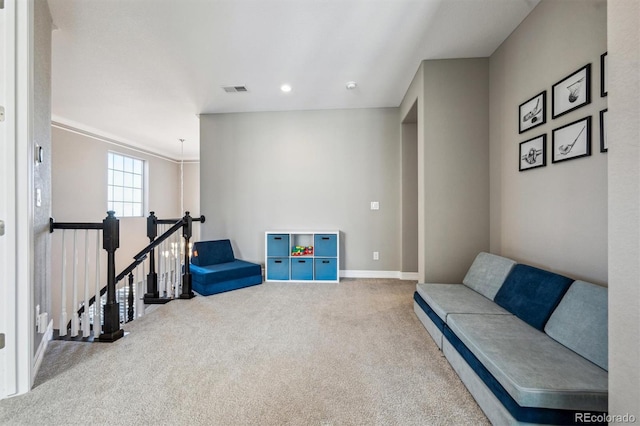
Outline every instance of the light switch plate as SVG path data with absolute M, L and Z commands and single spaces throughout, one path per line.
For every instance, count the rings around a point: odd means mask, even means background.
M 371 204 L 371 210 L 379 210 L 379 202 L 375 201 L 372 201 Z

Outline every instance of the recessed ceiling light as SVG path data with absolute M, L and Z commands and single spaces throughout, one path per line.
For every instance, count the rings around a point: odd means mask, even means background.
M 356 88 L 357 87 L 357 83 L 353 81 L 350 81 L 346 83 L 346 87 L 348 90 L 352 90 Z
M 286 93 L 291 92 L 292 88 L 291 86 L 287 84 L 283 84 L 280 89 L 284 92 Z

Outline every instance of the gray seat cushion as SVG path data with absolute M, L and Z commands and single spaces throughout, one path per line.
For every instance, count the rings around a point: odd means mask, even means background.
M 496 294 L 509 274 L 516 262 L 510 259 L 484 252 L 479 252 L 463 280 L 463 284 L 471 288 L 489 299 L 493 300 Z
M 608 370 L 608 293 L 606 288 L 582 281 L 575 281 L 568 290 L 551 316 L 545 327 L 545 332 L 554 339 L 604 369 Z
M 447 315 L 453 313 L 497 314 L 512 315 L 504 309 L 480 294 L 461 284 L 417 284 L 417 292 L 432 309 L 443 321 L 447 322 Z
M 608 376 L 607 372 L 513 315 L 501 315 L 449 314 L 447 325 L 504 388 L 519 405 L 525 407 L 539 407 L 571 410 L 608 411 Z

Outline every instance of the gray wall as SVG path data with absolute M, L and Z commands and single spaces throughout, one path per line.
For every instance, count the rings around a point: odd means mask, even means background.
M 530 264 L 578 278 L 605 285 L 607 281 L 607 154 L 599 153 L 599 111 L 607 107 L 607 98 L 600 98 L 600 55 L 607 50 L 607 16 L 605 0 L 561 1 L 543 0 L 490 58 L 491 116 L 490 134 L 491 204 L 491 251 Z M 551 130 L 587 116 L 592 116 L 592 156 L 555 164 L 551 163 Z M 591 85 L 592 103 L 556 119 L 551 118 L 551 86 L 588 63 L 592 64 Z M 547 90 L 547 123 L 522 134 L 518 133 L 518 106 L 543 90 Z M 547 133 L 547 166 L 523 172 L 518 171 L 519 142 Z
M 200 144 L 201 168 L 201 211 L 208 219 L 202 227 L 202 239 L 231 238 L 237 257 L 256 262 L 264 263 L 264 232 L 270 230 L 327 230 L 338 229 L 343 232 L 341 270 L 356 270 L 400 271 L 400 125 L 397 108 L 201 115 Z M 380 202 L 380 211 L 370 211 L 370 201 Z M 380 251 L 380 260 L 372 261 L 372 251 Z
M 417 101 L 410 118 L 402 123 L 402 204 L 402 248 L 401 263 L 403 272 L 418 272 L 418 156 L 418 137 L 417 114 Z
M 148 202 L 146 213 L 152 209 L 159 218 L 180 218 L 180 184 L 179 163 L 112 144 L 74 132 L 54 127 L 52 131 L 53 155 L 52 179 L 53 183 L 53 217 L 60 222 L 100 222 L 106 217 L 107 203 L 107 152 L 113 151 L 145 160 L 148 168 Z M 149 240 L 146 236 L 146 218 L 121 218 L 120 223 L 120 246 L 116 252 L 116 268 L 118 273 L 133 260 L 133 256 L 148 244 Z M 60 310 L 61 242 L 61 230 L 53 233 L 51 245 L 51 282 L 55 328 L 59 328 L 57 320 Z M 80 249 L 84 247 L 84 234 L 79 234 L 78 244 Z M 94 259 L 90 256 L 90 279 L 94 277 L 93 267 Z M 84 271 L 82 263 L 78 268 L 80 282 L 82 282 Z M 70 236 L 66 244 L 69 257 L 71 251 Z M 185 190 L 185 208 L 187 199 L 193 202 Z M 70 298 L 66 312 L 71 312 Z M 107 270 L 103 262 L 102 273 Z M 107 256 L 102 252 L 104 263 Z M 71 266 L 67 266 L 69 275 Z M 69 289 L 66 294 L 71 297 Z
M 608 134 L 610 143 L 608 156 L 609 204 L 609 412 L 613 414 L 631 413 L 640 419 L 640 340 L 640 233 L 640 121 L 640 75 L 638 71 L 640 63 L 640 3 L 634 0 L 608 2 L 609 112 Z
M 41 191 L 41 206 L 34 206 L 34 271 L 33 318 L 35 318 L 35 307 L 39 305 L 42 313 L 51 312 L 50 277 L 50 248 L 49 219 L 51 212 L 51 128 L 50 124 L 51 116 L 51 40 L 52 22 L 47 2 L 43 0 L 36 0 L 34 4 L 34 78 L 33 76 L 35 110 L 33 128 L 33 137 L 34 145 L 42 146 L 44 154 L 43 162 L 34 166 L 34 188 Z M 33 322 L 34 330 L 34 342 L 33 349 L 35 354 L 41 342 L 43 335 L 35 332 L 35 322 Z
M 201 213 L 200 210 L 200 162 L 184 162 L 184 210 L 189 212 L 194 217 L 199 217 Z M 194 241 L 200 239 L 200 222 L 193 222 L 193 235 Z
M 423 61 L 400 107 L 402 119 L 408 116 L 417 100 L 418 216 L 418 273 L 420 281 L 437 282 L 461 282 L 467 269 L 479 251 L 487 251 L 489 246 L 489 173 L 488 169 L 489 121 L 487 106 L 489 99 L 488 58 L 475 59 L 459 59 Z
M 489 250 L 489 173 L 488 169 L 489 125 L 489 114 L 487 108 L 489 97 L 489 62 L 487 58 L 425 61 L 424 70 L 424 136 L 425 150 L 424 154 L 425 238 L 425 270 L 427 280 L 433 282 L 461 282 L 465 274 L 478 252 Z

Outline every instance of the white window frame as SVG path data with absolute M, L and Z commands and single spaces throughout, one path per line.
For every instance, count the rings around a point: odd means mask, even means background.
M 129 217 L 144 217 L 146 212 L 148 187 L 147 172 L 148 165 L 146 160 L 133 156 L 119 152 L 109 150 L 107 158 L 107 210 L 112 210 L 116 211 L 116 216 L 120 218 Z M 128 171 L 124 163 L 121 168 L 109 163 L 110 156 L 119 156 L 124 158 L 123 162 L 130 160 L 134 162 Z M 131 211 L 123 205 L 127 203 L 133 204 Z M 139 161 L 140 167 L 136 171 L 135 164 Z M 136 199 L 140 201 L 124 201 L 127 199 Z M 140 191 L 137 197 L 136 196 L 136 191 Z M 120 179 L 116 176 L 120 173 Z M 139 205 L 139 209 L 134 208 Z M 123 210 L 118 210 L 120 206 Z M 128 195 L 126 191 L 130 191 Z

